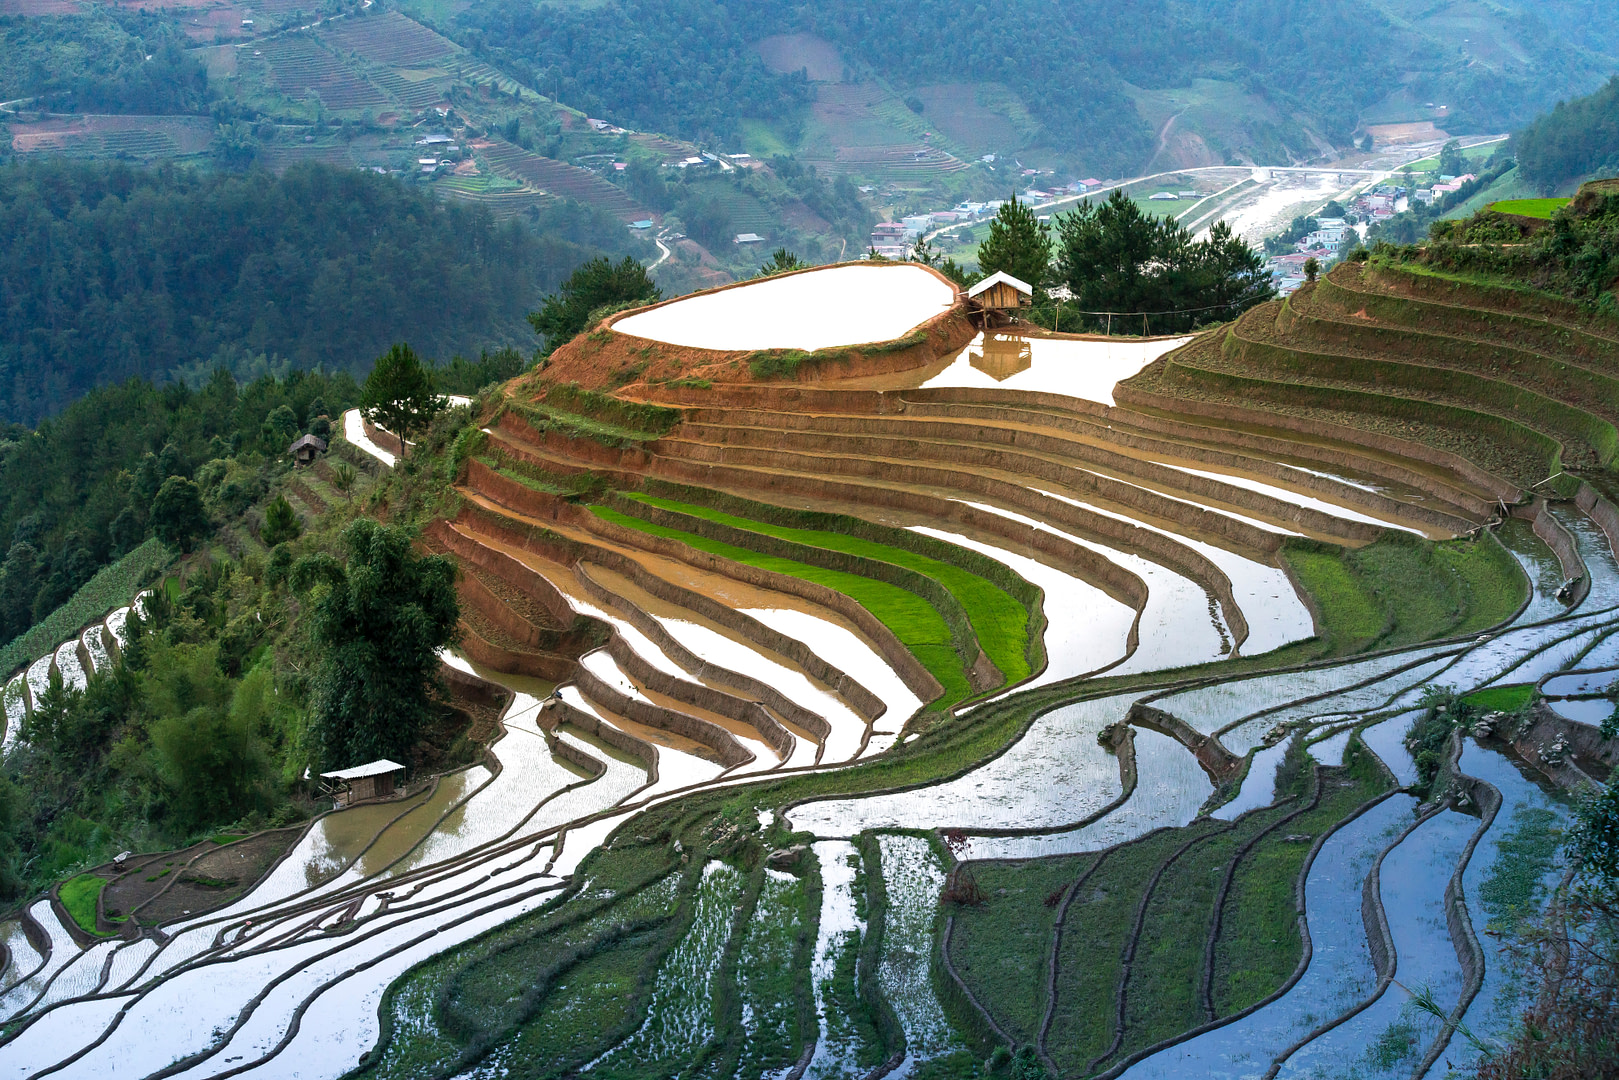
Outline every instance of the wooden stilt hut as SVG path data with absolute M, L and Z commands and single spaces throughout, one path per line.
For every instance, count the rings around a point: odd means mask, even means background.
M 384 759 L 343 770 L 321 773 L 321 786 L 323 793 L 333 798 L 339 807 L 346 807 L 362 801 L 391 797 L 395 794 L 399 777 L 404 773 L 406 766 Z
M 967 298 L 983 315 L 983 326 L 993 325 L 1001 319 L 1010 319 L 1013 313 L 1032 304 L 1033 289 L 1031 285 L 1002 271 L 997 271 L 970 288 L 967 292 Z

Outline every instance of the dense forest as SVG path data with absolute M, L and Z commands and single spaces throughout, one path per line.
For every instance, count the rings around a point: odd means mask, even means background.
M 291 367 L 362 371 L 395 340 L 409 340 L 427 356 L 474 353 L 484 344 L 531 346 L 525 315 L 578 264 L 601 250 L 617 251 L 627 242 L 622 224 L 569 203 L 554 204 L 532 226 L 497 224 L 481 209 L 447 205 L 381 175 L 314 165 L 298 165 L 283 174 L 205 175 L 168 167 L 152 170 L 56 161 L 0 168 L 0 352 L 0 419 L 30 422 L 58 411 L 92 387 L 139 376 L 159 380 L 173 371 L 207 375 L 219 363 L 251 378 L 253 362 L 267 357 L 269 372 Z
M 1514 137 L 1514 147 L 1522 177 L 1548 195 L 1572 180 L 1591 174 L 1619 175 L 1619 76 L 1615 76 L 1602 88 L 1589 96 L 1558 104 L 1551 112 L 1538 118 Z
M 1525 122 L 1562 93 L 1591 85 L 1604 67 L 1599 51 L 1619 43 L 1619 11 L 1574 0 L 1551 11 L 1506 6 L 1496 15 L 1510 23 L 1525 57 L 1479 66 L 1452 40 L 1427 33 L 1373 5 L 1337 0 L 1302 6 L 1274 0 L 1157 0 L 1086 8 L 1085 18 L 1053 19 L 1049 4 L 1019 0 L 993 7 L 924 0 L 869 4 L 840 0 L 814 5 L 777 0 L 608 1 L 600 5 L 531 4 L 522 0 L 476 0 L 443 29 L 545 88 L 559 87 L 564 99 L 629 124 L 732 141 L 743 118 L 785 119 L 800 113 L 806 89 L 798 75 L 772 75 L 747 46 L 770 34 L 809 32 L 831 40 L 854 69 L 912 86 L 961 81 L 1002 83 L 1017 92 L 1043 127 L 1042 142 L 1076 156 L 1075 164 L 1108 175 L 1124 175 L 1150 155 L 1156 141 L 1129 96 L 1133 88 L 1184 86 L 1198 76 L 1229 81 L 1308 121 L 1338 145 L 1346 145 L 1369 109 L 1403 81 L 1412 81 L 1412 93 L 1456 101 L 1446 125 L 1454 132 L 1498 130 Z
M 188 40 L 167 20 L 152 14 L 99 6 L 83 16 L 0 17 L 0 101 L 37 95 L 50 110 L 142 114 L 196 114 L 208 111 L 207 72 L 195 56 L 184 52 Z

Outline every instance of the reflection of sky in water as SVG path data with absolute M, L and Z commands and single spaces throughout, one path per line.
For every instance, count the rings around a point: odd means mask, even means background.
M 1605 698 L 1556 700 L 1547 703 L 1554 712 L 1568 720 L 1596 727 L 1600 726 L 1615 710 L 1615 703 Z
M 972 837 L 958 856 L 964 859 L 1021 858 L 1096 850 L 1133 839 L 1159 827 L 1185 825 L 1193 819 L 1214 788 L 1194 757 L 1174 739 L 1154 731 L 1135 728 L 1137 787 L 1125 804 L 1083 829 L 1032 836 Z M 1077 809 L 1066 815 L 1070 821 L 1080 816 Z M 1116 778 L 1112 793 L 1119 790 Z
M 1152 341 L 1043 339 L 993 333 L 979 336 L 958 354 L 949 367 L 922 383 L 923 388 L 954 387 L 991 388 L 1052 393 L 1113 405 L 1113 385 L 1134 375 L 1158 357 L 1191 339 L 1179 338 Z
M 1123 1075 L 1128 1080 L 1184 1080 L 1189 1077 L 1256 1078 L 1264 1074 L 1275 1054 L 1328 1018 L 1360 1002 L 1377 983 L 1361 915 L 1362 883 L 1378 851 L 1407 824 L 1416 799 L 1397 794 L 1335 832 L 1324 844 L 1311 867 L 1305 889 L 1312 957 L 1304 976 L 1287 995 L 1247 1017 L 1170 1048 L 1135 1065 Z
M 1492 918 L 1483 901 L 1483 885 L 1501 868 L 1510 876 L 1512 863 L 1520 857 L 1518 852 L 1501 847 L 1515 828 L 1525 823 L 1525 816 L 1553 815 L 1556 828 L 1567 820 L 1566 808 L 1523 774 L 1508 758 L 1469 739 L 1464 743 L 1460 766 L 1463 773 L 1489 782 L 1501 792 L 1502 803 L 1493 826 L 1476 849 L 1463 876 L 1464 894 L 1476 935 L 1485 954 L 1484 982 L 1463 1020 L 1480 1037 L 1505 1030 L 1517 1019 L 1528 1002 L 1524 999 L 1521 963 L 1512 956 L 1507 939 L 1485 932 Z M 1464 1040 L 1457 1039 L 1447 1051 L 1447 1057 L 1464 1067 L 1474 1054 Z M 1558 858 L 1541 881 L 1541 898 L 1554 886 L 1565 868 Z
M 1099 810 L 1120 793 L 1118 759 L 1097 743 L 1097 735 L 1106 725 L 1124 718 L 1132 696 L 1118 696 L 1073 703 L 1036 718 L 1026 735 L 997 758 L 952 781 L 918 790 L 871 797 L 806 802 L 788 813 L 792 827 L 830 836 L 849 836 L 867 827 L 948 828 L 1050 826 L 1069 824 Z
M 1342 1076 L 1347 1064 L 1359 1064 L 1365 1077 L 1406 1077 L 1438 1031 L 1438 1021 L 1409 1007 L 1410 993 L 1427 988 L 1446 1012 L 1457 1003 L 1463 976 L 1444 916 L 1443 894 L 1467 843 L 1479 825 L 1478 819 L 1445 810 L 1425 823 L 1384 858 L 1380 876 L 1380 892 L 1395 950 L 1397 985 L 1391 985 L 1373 1006 L 1306 1046 L 1284 1064 L 1280 1077 L 1312 1077 Z M 1417 1037 L 1410 1055 L 1387 1069 L 1375 1069 L 1367 1053 L 1381 1034 L 1403 1019 L 1415 1026 Z
M 1279 567 L 1263 564 L 1210 544 L 1184 537 L 1163 528 L 1055 492 L 1043 491 L 1047 495 L 1111 518 L 1132 523 L 1138 527 L 1170 537 L 1207 558 L 1226 574 L 1232 585 L 1233 595 L 1249 624 L 1250 632 L 1240 651 L 1243 656 L 1255 656 L 1309 636 L 1314 632 L 1313 620 L 1285 574 Z
M 1287 751 L 1289 740 L 1284 740 L 1271 747 L 1256 752 L 1237 796 L 1212 812 L 1211 816 L 1224 820 L 1233 820 L 1249 810 L 1268 805 L 1274 801 L 1274 793 L 1277 770 Z
M 1549 696 L 1603 693 L 1619 679 L 1619 670 L 1612 669 L 1559 675 L 1547 680 L 1542 687 L 1543 693 Z M 1596 652 L 1619 643 L 1619 634 L 1609 638 L 1581 660 L 1581 667 L 1587 666 L 1588 662 L 1596 658 Z
M 954 300 L 954 288 L 918 265 L 850 265 L 831 267 L 809 273 L 762 280 L 738 288 L 691 296 L 615 322 L 612 328 L 619 333 L 683 346 L 720 350 L 791 348 L 806 350 L 895 339 L 948 309 Z

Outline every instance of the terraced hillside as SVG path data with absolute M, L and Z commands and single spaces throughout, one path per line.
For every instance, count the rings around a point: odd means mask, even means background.
M 1563 869 L 1524 846 L 1567 816 L 1557 785 L 1608 774 L 1615 750 L 1581 714 L 1619 671 L 1619 516 L 1606 496 L 1613 440 L 1605 367 L 1619 329 L 1552 300 L 1353 264 L 1291 299 L 1185 343 L 983 338 L 927 367 L 795 382 L 763 378 L 632 380 L 610 394 L 556 381 L 567 357 L 477 400 L 442 456 L 346 416 L 347 442 L 401 475 L 444 477 L 443 507 L 420 541 L 459 563 L 463 638 L 450 662 L 467 685 L 504 684 L 511 699 L 489 758 L 406 798 L 319 817 L 251 891 L 220 909 L 78 942 L 55 899 L 37 900 L 6 931 L 3 1055 L 23 1075 L 259 1075 L 462 1076 L 967 1077 L 1029 1069 L 1063 1077 L 1239 1074 L 1417 1076 L 1477 1058 L 1461 1027 L 1487 1038 L 1523 1001 L 1497 904 L 1507 878 L 1538 898 Z M 1135 377 L 1086 383 L 1075 369 L 1107 364 Z M 1405 1006 L 1426 989 L 1435 1012 Z

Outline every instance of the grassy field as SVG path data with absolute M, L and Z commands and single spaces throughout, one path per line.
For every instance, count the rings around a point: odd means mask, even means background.
M 965 699 L 972 692 L 952 644 L 949 629 L 937 611 L 918 595 L 899 587 L 853 574 L 824 569 L 787 559 L 773 557 L 683 531 L 656 525 L 600 505 L 593 505 L 589 508 L 602 518 L 625 527 L 684 542 L 689 546 L 749 565 L 820 584 L 852 598 L 885 625 L 945 687 L 944 697 L 934 705 L 941 709 Z
M 1525 198 L 1502 200 L 1489 204 L 1486 209 L 1500 213 L 1545 220 L 1549 220 L 1555 212 L 1568 204 L 1570 200 L 1566 198 Z
M 1349 653 L 1477 632 L 1511 617 L 1527 596 L 1528 584 L 1510 553 L 1492 540 L 1430 543 L 1392 535 L 1352 552 L 1296 540 L 1284 547 L 1282 556 L 1315 601 L 1321 620 L 1320 634 L 1336 652 Z
M 655 506 L 802 544 L 819 547 L 902 566 L 937 580 L 960 601 L 986 654 L 1006 676 L 1011 683 L 1028 676 L 1028 610 L 1021 603 L 984 578 L 952 565 L 906 550 L 834 532 L 791 528 L 731 515 L 714 509 L 633 493 L 627 497 Z
M 1461 149 L 1462 156 L 1471 165 L 1481 165 L 1491 157 L 1501 147 L 1501 143 L 1497 142 Z M 1439 166 L 1439 159 L 1436 155 L 1413 163 L 1408 167 L 1414 172 L 1419 173 L 1436 171 Z
M 1462 700 L 1480 710 L 1512 712 L 1527 704 L 1534 696 L 1534 686 L 1530 684 L 1520 684 L 1483 689 L 1468 695 Z

